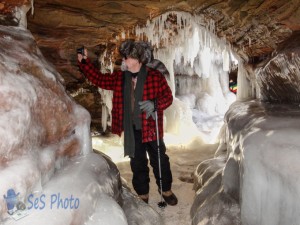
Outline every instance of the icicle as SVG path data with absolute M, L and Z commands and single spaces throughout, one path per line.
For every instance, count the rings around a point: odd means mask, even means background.
M 27 29 L 27 17 L 26 15 L 30 8 L 32 8 L 33 2 L 34 1 L 32 1 L 30 6 L 26 5 L 22 5 L 21 7 L 16 7 L 15 12 L 15 17 L 18 19 L 19 23 L 19 27 L 26 29 Z
M 229 64 L 230 66 L 229 58 L 229 54 L 227 50 L 225 48 L 222 53 L 223 61 L 223 70 L 225 71 L 229 71 Z
M 31 0 L 31 15 L 35 14 L 34 13 L 34 0 Z
M 121 35 L 121 39 L 124 40 L 126 37 L 125 31 L 122 31 Z
M 177 15 L 177 23 L 178 29 L 181 29 L 181 17 L 178 13 Z
M 240 61 L 238 65 L 238 78 L 237 82 L 238 86 L 237 99 L 240 100 L 244 100 L 249 99 L 249 98 L 251 95 L 251 89 L 250 91 L 251 85 L 249 85 L 249 81 L 247 78 L 247 72 L 243 65 L 243 62 Z
M 196 18 L 185 12 L 170 12 L 159 16 L 158 18 L 153 18 L 152 23 L 148 20 L 145 28 L 136 27 L 136 35 L 139 36 L 144 34 L 153 45 L 157 47 L 163 44 L 167 47 L 173 49 L 174 53 L 174 58 L 168 60 L 175 60 L 175 64 L 183 63 L 186 66 L 194 67 L 195 63 L 195 59 L 197 58 L 197 71 L 199 71 L 201 67 L 206 68 L 203 73 L 205 77 L 209 76 L 209 68 L 206 63 L 211 62 L 211 57 L 215 55 L 223 55 L 224 56 L 223 60 L 218 58 L 214 59 L 216 63 L 224 63 L 223 67 L 225 71 L 229 71 L 229 54 L 226 49 L 226 42 L 217 38 L 214 34 L 215 30 L 215 26 L 214 21 L 210 20 L 206 28 L 202 27 L 203 22 L 200 17 Z M 178 37 L 169 36 L 169 33 L 164 31 L 168 18 L 172 13 L 177 17 Z M 209 53 L 209 57 L 204 57 L 205 53 Z M 220 54 L 214 53 L 210 49 L 213 49 Z M 179 47 L 183 45 L 183 48 Z

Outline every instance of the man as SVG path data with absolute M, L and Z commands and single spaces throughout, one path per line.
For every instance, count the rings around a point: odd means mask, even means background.
M 152 58 L 151 46 L 144 42 L 136 42 L 132 40 L 127 40 L 122 43 L 119 49 L 120 54 L 123 58 L 123 71 L 117 71 L 110 74 L 103 74 L 93 67 L 90 60 L 87 56 L 87 49 L 84 50 L 84 55 L 78 54 L 79 67 L 88 79 L 95 85 L 101 88 L 114 91 L 113 97 L 112 120 L 112 133 L 120 135 L 124 130 L 124 155 L 130 156 L 130 163 L 133 174 L 132 183 L 136 192 L 142 200 L 148 203 L 149 195 L 149 182 L 150 182 L 147 152 L 150 160 L 150 165 L 152 166 L 156 181 L 160 192 L 160 178 L 158 160 L 158 151 L 156 131 L 155 112 L 157 110 L 160 147 L 161 176 L 162 184 L 162 195 L 167 204 L 172 205 L 176 205 L 178 201 L 171 189 L 172 181 L 172 174 L 170 168 L 169 158 L 166 154 L 166 148 L 163 139 L 163 111 L 172 104 L 173 98 L 172 93 L 164 76 L 157 70 L 152 69 L 146 66 Z

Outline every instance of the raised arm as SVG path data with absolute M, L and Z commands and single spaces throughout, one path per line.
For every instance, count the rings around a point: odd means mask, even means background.
M 84 49 L 85 54 L 84 55 L 80 54 L 77 54 L 78 58 L 78 65 L 80 69 L 88 80 L 92 83 L 98 87 L 109 90 L 114 90 L 116 86 L 116 82 L 118 74 L 119 75 L 121 75 L 122 71 L 110 73 L 104 73 L 106 74 L 101 73 L 98 69 L 94 67 L 90 60 L 87 56 L 87 51 L 88 50 Z

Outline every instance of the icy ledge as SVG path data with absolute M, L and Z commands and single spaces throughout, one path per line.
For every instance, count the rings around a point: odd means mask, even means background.
M 199 165 L 195 174 L 195 180 L 196 198 L 191 210 L 191 215 L 193 219 L 193 224 L 244 224 L 251 225 L 298 224 L 300 220 L 299 208 L 300 194 L 300 181 L 298 177 L 300 170 L 299 158 L 300 154 L 300 141 L 299 137 L 300 117 L 300 109 L 298 105 L 275 105 L 253 101 L 248 102 L 237 102 L 232 105 L 225 116 L 225 123 L 222 140 L 214 159 L 207 160 Z
M 80 156 L 72 158 L 63 169 L 58 171 L 47 184 L 43 187 L 43 191 L 33 193 L 27 197 L 27 216 L 17 221 L 8 218 L 0 224 L 7 225 L 15 225 L 19 224 L 26 225 L 52 225 L 56 224 L 87 225 L 103 224 L 116 225 L 139 224 L 143 225 L 162 224 L 161 218 L 153 209 L 133 195 L 128 189 L 122 186 L 119 172 L 115 164 L 109 158 L 102 154 L 98 153 L 90 153 L 85 156 Z
M 38 224 L 70 224 L 74 225 L 87 224 L 111 224 L 120 225 L 127 224 L 127 219 L 121 208 L 114 199 L 121 201 L 120 195 L 121 187 L 120 179 L 117 179 L 118 171 L 110 166 L 105 159 L 105 158 L 95 153 L 90 153 L 85 156 L 79 156 L 71 159 L 63 169 L 58 171 L 47 184 L 43 187 L 43 191 L 33 193 L 27 197 L 27 209 L 28 215 L 17 222 L 13 220 L 9 219 L 2 224 L 8 225 L 13 224 L 31 225 Z

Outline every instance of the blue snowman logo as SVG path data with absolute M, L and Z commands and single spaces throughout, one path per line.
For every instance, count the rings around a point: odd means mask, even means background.
M 9 189 L 7 192 L 7 196 L 3 195 L 7 205 L 8 214 L 13 215 L 15 211 L 17 211 L 18 195 L 21 193 L 15 193 L 14 189 Z

